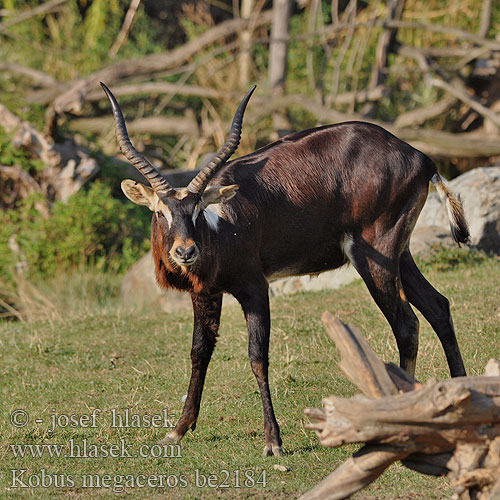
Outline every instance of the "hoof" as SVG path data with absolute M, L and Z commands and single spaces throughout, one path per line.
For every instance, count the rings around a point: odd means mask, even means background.
M 283 455 L 283 453 L 282 449 L 280 445 L 272 444 L 274 445 L 265 445 L 263 453 L 263 457 L 271 456 L 275 456 L 277 457 Z
M 179 436 L 175 431 L 171 431 L 161 442 L 160 440 L 160 444 L 167 444 L 180 443 L 182 436 Z

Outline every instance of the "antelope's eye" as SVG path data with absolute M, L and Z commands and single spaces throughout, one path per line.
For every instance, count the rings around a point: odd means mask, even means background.
M 163 217 L 164 216 L 162 212 L 163 211 L 157 211 L 156 214 L 157 218 Z

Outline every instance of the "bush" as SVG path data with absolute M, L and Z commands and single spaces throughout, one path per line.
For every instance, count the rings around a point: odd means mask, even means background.
M 3 215 L 4 222 L 0 228 L 0 274 L 11 281 L 14 275 L 15 266 L 20 264 L 26 267 L 25 276 L 43 278 L 55 275 L 57 272 L 81 269 L 90 264 L 97 270 L 119 272 L 131 264 L 142 254 L 149 249 L 149 240 L 150 214 L 144 209 L 129 203 L 123 203 L 111 196 L 110 187 L 97 181 L 91 184 L 88 190 L 83 190 L 77 193 L 66 202 L 55 202 L 51 209 L 51 217 L 43 218 L 34 207 L 35 198 L 26 199 L 17 210 L 4 210 Z M 20 250 L 13 251 L 16 243 Z

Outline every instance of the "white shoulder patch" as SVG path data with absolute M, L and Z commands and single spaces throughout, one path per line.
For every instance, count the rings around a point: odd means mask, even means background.
M 203 212 L 205 219 L 209 225 L 213 230 L 217 231 L 220 217 L 222 217 L 220 203 L 215 205 L 209 205 Z

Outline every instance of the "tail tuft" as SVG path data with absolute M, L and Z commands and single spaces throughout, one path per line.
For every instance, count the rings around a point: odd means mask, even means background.
M 465 216 L 461 200 L 459 195 L 454 195 L 442 177 L 437 173 L 432 177 L 431 181 L 435 186 L 438 193 L 442 201 L 445 205 L 447 209 L 451 232 L 454 240 L 458 245 L 469 242 L 470 237 L 469 228 Z

